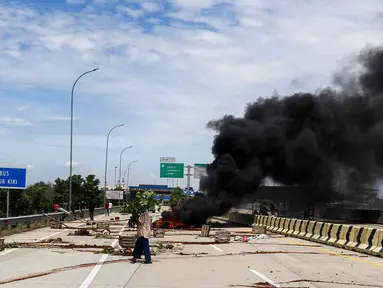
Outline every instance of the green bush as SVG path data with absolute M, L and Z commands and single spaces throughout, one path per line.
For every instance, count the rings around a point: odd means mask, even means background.
M 183 190 L 179 187 L 175 187 L 177 188 L 174 188 L 171 194 L 170 199 L 170 206 L 174 208 L 180 205 L 185 201 L 186 197 Z
M 154 197 L 154 193 L 152 191 L 148 190 L 144 192 L 137 192 L 133 200 L 128 201 L 128 207 L 122 210 L 128 211 L 125 213 L 130 213 L 135 215 L 139 215 L 148 210 L 155 207 L 156 201 Z

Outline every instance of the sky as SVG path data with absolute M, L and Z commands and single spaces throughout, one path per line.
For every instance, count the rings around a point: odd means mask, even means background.
M 74 90 L 73 172 L 82 175 L 93 173 L 103 181 L 104 175 L 106 137 L 110 128 L 124 123 L 110 134 L 107 184 L 113 185 L 121 151 L 126 147 L 133 146 L 122 154 L 122 172 L 133 161 L 129 185 L 146 184 L 167 184 L 167 180 L 159 177 L 161 157 L 176 157 L 177 162 L 187 165 L 212 162 L 211 149 L 215 133 L 206 129 L 207 122 L 227 114 L 242 115 L 248 102 L 275 94 L 284 95 L 301 91 L 313 92 L 331 84 L 332 74 L 345 65 L 364 47 L 382 44 L 383 1 L 377 0 L 288 0 L 37 0 L 0 0 L 0 128 L 1 142 L 0 167 L 28 167 L 28 184 L 38 181 L 53 181 L 58 177 L 69 177 L 70 99 L 72 85 L 80 74 L 95 68 L 100 69 L 81 78 Z M 180 179 L 177 184 L 185 187 L 185 179 Z M 198 181 L 192 180 L 192 186 L 198 186 Z

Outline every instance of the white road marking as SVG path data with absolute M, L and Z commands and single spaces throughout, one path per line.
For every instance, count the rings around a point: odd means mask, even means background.
M 255 274 L 262 279 L 267 282 L 271 285 L 275 287 L 280 287 L 282 286 L 274 282 L 270 279 L 264 275 L 253 269 L 249 269 L 249 271 Z
M 95 277 L 101 268 L 103 264 L 108 257 L 108 254 L 104 254 L 100 259 L 96 265 L 92 270 L 87 277 L 83 282 L 80 287 L 81 288 L 85 288 L 89 287 Z
M 68 230 L 69 229 L 67 229 L 57 232 L 54 233 L 39 239 L 32 241 L 35 243 L 37 243 L 44 240 L 54 236 L 58 234 L 62 233 Z M 19 249 L 20 248 L 12 248 L 14 249 L 9 249 L 4 251 L 0 253 L 0 256 L 2 256 L 10 253 L 15 251 Z
M 101 268 L 104 262 L 105 262 L 109 255 L 108 254 L 104 254 L 100 259 L 96 265 L 88 275 L 79 288 L 88 288 L 91 284 L 94 279 Z M 116 239 L 111 243 L 111 247 L 113 247 L 113 248 L 117 245 L 118 241 L 118 239 Z M 128 223 L 127 221 L 124 226 L 121 229 L 118 235 L 122 235 L 124 229 Z
M 12 249 L 8 249 L 0 253 L 0 256 L 2 256 L 12 252 L 16 250 L 18 250 L 18 248 L 14 248 Z
M 34 243 L 38 243 L 38 242 L 42 241 L 59 234 L 68 231 L 68 229 L 64 229 L 64 230 L 57 232 L 54 233 L 39 239 L 33 241 Z M 0 256 L 2 256 L 10 253 L 15 251 L 19 249 L 20 248 L 14 248 L 12 249 L 8 249 L 0 253 Z M 78 227 L 82 225 L 84 223 L 80 223 L 77 225 L 73 225 L 76 227 Z
M 218 251 L 221 252 L 223 252 L 223 250 L 216 246 L 212 244 L 209 245 Z
M 59 234 L 68 231 L 68 229 L 64 229 L 64 230 L 57 232 L 54 233 L 49 235 L 37 240 L 36 240 L 32 242 L 36 242 L 36 243 L 44 240 Z

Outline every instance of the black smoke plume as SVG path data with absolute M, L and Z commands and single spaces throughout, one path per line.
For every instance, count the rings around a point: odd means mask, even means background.
M 223 214 L 231 207 L 240 203 L 242 199 L 252 193 L 256 193 L 257 188 L 266 176 L 286 185 L 309 185 L 314 187 L 322 197 L 333 190 L 347 190 L 351 187 L 358 187 L 375 180 L 382 175 L 383 159 L 383 49 L 376 48 L 362 51 L 358 59 L 362 68 L 353 82 L 347 75 L 348 81 L 337 81 L 343 83 L 343 87 L 327 88 L 314 94 L 306 93 L 298 93 L 284 98 L 276 97 L 258 99 L 247 106 L 244 117 L 237 118 L 228 114 L 219 120 L 210 121 L 207 126 L 217 132 L 212 149 L 215 159 L 208 167 L 207 172 L 208 176 L 201 181 L 201 188 L 207 193 L 205 197 L 196 197 L 190 199 L 177 209 L 177 219 L 190 224 L 201 224 L 210 216 Z M 170 216 L 165 213 L 164 217 Z

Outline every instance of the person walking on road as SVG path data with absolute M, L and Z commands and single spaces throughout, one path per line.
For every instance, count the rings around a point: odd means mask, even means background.
M 112 213 L 112 209 L 113 205 L 111 201 L 110 201 L 108 205 L 110 215 Z M 109 214 L 108 213 L 108 215 L 109 215 Z
M 88 206 L 89 212 L 89 216 L 91 221 L 94 221 L 94 216 L 95 204 L 93 200 L 91 200 Z
M 104 205 L 105 211 L 105 216 L 108 215 L 109 217 L 109 203 L 106 201 Z
M 139 237 L 136 241 L 133 253 L 133 258 L 129 260 L 133 263 L 136 263 L 137 259 L 141 258 L 142 251 L 144 251 L 145 259 L 144 264 L 152 264 L 150 252 L 149 241 L 151 230 L 152 219 L 147 211 L 143 212 L 138 219 L 137 224 L 138 225 L 137 229 L 137 233 Z

